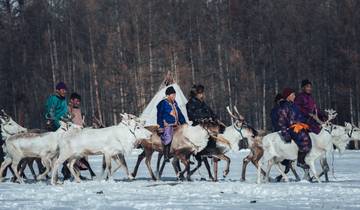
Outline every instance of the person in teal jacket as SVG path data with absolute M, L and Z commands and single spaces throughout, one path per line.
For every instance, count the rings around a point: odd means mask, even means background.
M 46 101 L 45 108 L 45 117 L 47 121 L 46 124 L 47 128 L 49 131 L 53 131 L 57 130 L 60 126 L 60 122 L 61 118 L 67 115 L 68 111 L 68 104 L 66 98 L 67 87 L 66 86 L 63 82 L 59 82 L 56 86 L 56 92 L 48 97 Z

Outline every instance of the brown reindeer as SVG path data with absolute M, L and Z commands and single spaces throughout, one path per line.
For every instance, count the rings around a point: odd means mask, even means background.
M 190 129 L 196 129 L 186 124 L 179 126 L 175 129 L 170 153 L 173 158 L 172 164 L 177 175 L 181 178 L 183 178 L 184 173 L 188 172 L 188 179 L 190 179 L 190 156 L 197 151 L 197 147 L 186 137 L 186 133 Z M 138 159 L 132 175 L 134 177 L 136 176 L 138 168 L 142 160 L 146 158 L 145 162 L 151 177 L 154 180 L 160 179 L 163 170 L 165 165 L 165 160 L 162 164 L 160 169 L 163 148 L 160 137 L 156 132 L 157 126 L 153 126 L 148 128 L 151 132 L 152 130 L 153 134 L 150 140 L 144 140 L 140 142 L 138 147 L 144 150 L 138 157 Z M 200 123 L 200 126 L 206 130 L 210 134 L 216 135 L 219 131 L 219 124 L 209 120 L 205 120 Z M 155 175 L 151 167 L 151 159 L 152 155 L 155 151 L 159 152 L 157 164 L 157 178 Z M 185 167 L 185 171 L 181 171 L 179 160 L 183 163 Z M 201 129 L 198 126 L 197 129 Z
M 226 161 L 226 167 L 223 173 L 223 177 L 226 177 L 229 172 L 230 158 L 224 154 L 230 150 L 228 149 L 244 149 L 241 145 L 243 142 L 247 142 L 246 138 L 254 139 L 258 132 L 246 123 L 244 117 L 240 115 L 235 105 L 234 108 L 235 114 L 230 110 L 230 106 L 226 108 L 230 116 L 234 119 L 234 123 L 230 126 L 226 127 L 223 134 L 220 134 L 217 138 L 223 139 L 222 143 L 223 142 L 228 142 L 228 147 L 224 146 L 224 144 L 214 144 L 210 139 L 208 146 L 202 151 L 197 155 L 198 164 L 196 168 L 191 171 L 192 175 L 201 165 L 202 160 L 209 172 L 209 168 L 207 158 L 212 158 L 214 163 L 213 169 L 214 171 L 214 179 L 210 172 L 209 175 L 210 179 L 217 181 L 218 179 L 218 161 L 222 160 Z M 254 156 L 249 155 L 248 158 L 249 160 L 253 159 L 255 160 Z M 256 144 L 250 144 L 255 148 L 256 148 Z M 252 151 L 257 151 L 256 149 Z

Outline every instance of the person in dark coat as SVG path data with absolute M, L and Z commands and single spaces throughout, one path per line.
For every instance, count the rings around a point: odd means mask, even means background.
M 297 145 L 299 150 L 298 157 L 297 166 L 302 168 L 307 169 L 310 167 L 305 163 L 305 158 L 306 154 L 311 150 L 312 144 L 310 137 L 308 133 L 309 129 L 308 125 L 304 123 L 304 119 L 298 107 L 294 104 L 295 96 L 295 91 L 289 88 L 285 88 L 283 92 L 283 98 L 286 100 L 280 101 L 280 107 L 278 110 L 278 117 L 277 125 L 280 129 L 280 133 L 285 142 L 290 143 L 292 139 L 294 140 Z
M 279 116 L 280 103 L 283 101 L 284 101 L 282 94 L 279 93 L 275 96 L 274 101 L 274 106 L 271 111 L 271 116 L 272 126 L 273 132 L 279 132 L 281 129 L 278 124 Z M 280 163 L 286 167 L 284 172 L 286 175 L 289 171 L 292 163 L 292 161 L 288 160 L 284 160 Z M 276 177 L 276 180 L 279 181 L 282 179 L 282 175 L 280 175 Z
M 171 86 L 166 89 L 166 98 L 159 102 L 157 106 L 157 123 L 159 126 L 158 132 L 159 132 L 164 149 L 164 153 L 165 161 L 169 161 L 169 156 L 171 144 L 173 136 L 174 128 L 179 125 L 187 123 L 186 122 L 185 118 L 177 104 L 175 100 L 176 96 L 176 90 Z
M 188 117 L 191 122 L 192 120 L 192 126 L 194 126 L 198 125 L 201 120 L 208 119 L 216 120 L 217 118 L 213 111 L 205 102 L 205 94 L 204 90 L 205 90 L 204 86 L 200 84 L 196 85 L 193 85 L 193 86 L 190 92 L 190 97 L 188 102 L 186 105 Z M 216 141 L 215 141 L 211 138 L 210 138 L 207 144 L 207 148 L 216 148 Z M 225 129 L 224 127 L 223 130 Z
M 305 119 L 305 121 L 310 127 L 310 132 L 315 132 L 313 133 L 319 134 L 321 130 L 321 125 L 309 115 L 312 114 L 318 114 L 319 119 L 324 120 L 328 119 L 327 118 L 326 114 L 323 113 L 317 106 L 313 97 L 312 96 L 312 84 L 309 80 L 305 79 L 306 80 L 303 80 L 301 85 L 302 87 L 302 92 L 297 95 L 295 99 L 295 103 L 299 108 Z
M 198 85 L 194 85 L 191 90 L 190 94 L 190 98 L 187 104 L 186 105 L 187 112 L 189 120 L 193 122 L 192 126 L 194 126 L 198 125 L 200 120 L 212 118 L 213 120 L 217 119 L 217 117 L 214 113 L 212 109 L 205 103 L 204 98 L 205 100 L 204 86 L 200 84 Z

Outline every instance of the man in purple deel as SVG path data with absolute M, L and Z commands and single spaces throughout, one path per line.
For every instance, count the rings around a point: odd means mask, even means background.
M 309 125 L 310 127 L 310 131 L 319 134 L 321 130 L 321 125 L 313 119 L 310 115 L 311 114 L 315 114 L 317 113 L 320 120 L 326 120 L 327 118 L 326 114 L 319 110 L 312 95 L 312 83 L 308 79 L 304 79 L 301 84 L 302 88 L 302 92 L 298 94 L 295 100 L 295 103 L 298 107 L 303 115 L 305 119 L 305 123 Z

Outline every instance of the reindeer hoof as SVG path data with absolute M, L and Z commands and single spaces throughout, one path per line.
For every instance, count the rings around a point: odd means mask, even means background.
M 182 175 L 181 175 L 177 178 L 181 181 L 185 181 L 185 177 Z
M 129 180 L 134 180 L 136 178 L 134 177 L 130 174 L 128 177 Z
M 245 182 L 247 180 L 245 178 L 241 178 L 240 180 L 241 182 Z

